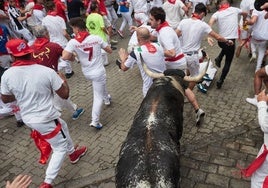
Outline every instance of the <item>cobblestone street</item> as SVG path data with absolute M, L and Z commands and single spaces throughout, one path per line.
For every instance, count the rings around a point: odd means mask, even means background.
M 250 63 L 244 48 L 239 58 L 235 57 L 230 71 L 221 89 L 216 89 L 215 81 L 219 77 L 221 69 L 219 69 L 214 81 L 206 94 L 200 93 L 195 87 L 194 92 L 202 109 L 206 112 L 204 124 L 199 128 L 195 126 L 195 113 L 190 103 L 185 103 L 184 110 L 184 130 L 181 142 L 181 188 L 250 188 L 250 179 L 241 178 L 237 164 L 245 167 L 255 158 L 263 140 L 263 133 L 258 126 L 256 108 L 246 102 L 245 98 L 254 96 L 253 87 L 253 78 L 256 64 Z M 92 84 L 86 81 L 81 71 L 80 64 L 73 64 L 74 76 L 68 80 L 71 90 L 71 100 L 85 109 L 85 113 L 77 120 L 72 120 L 70 111 L 63 111 L 62 118 L 67 122 L 73 142 L 88 146 L 88 152 L 75 166 L 70 163 L 67 157 L 53 185 L 57 188 L 114 188 L 114 169 L 117 162 L 120 148 L 132 123 L 133 118 L 142 100 L 142 80 L 137 66 L 126 72 L 119 71 L 115 61 L 118 56 L 117 52 L 120 47 L 127 48 L 128 38 L 122 40 L 117 35 L 115 39 L 119 41 L 117 48 L 109 57 L 110 64 L 106 67 L 108 80 L 108 90 L 112 97 L 112 105 L 104 107 L 101 118 L 101 122 L 104 126 L 102 130 L 97 131 L 89 126 L 91 119 L 92 95 Z M 36 188 L 43 181 L 46 167 L 38 163 L 39 153 L 30 136 L 30 130 L 25 126 L 21 128 L 16 128 L 16 121 L 14 117 L 8 117 L 0 120 L 0 187 L 4 187 L 6 180 L 11 180 L 20 173 L 32 175 L 33 181 L 31 188 Z M 210 47 L 204 41 L 205 48 L 213 61 L 220 49 L 217 45 Z

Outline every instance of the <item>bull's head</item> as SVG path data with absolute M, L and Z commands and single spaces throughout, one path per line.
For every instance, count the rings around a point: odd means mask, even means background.
M 167 70 L 163 73 L 156 73 L 151 71 L 144 62 L 144 60 L 142 56 L 140 54 L 141 63 L 146 74 L 149 76 L 153 78 L 159 78 L 167 76 L 178 76 L 182 78 L 183 78 L 184 81 L 191 82 L 199 82 L 203 77 L 206 73 L 210 60 L 209 58 L 208 61 L 204 70 L 198 75 L 194 77 L 189 76 L 185 76 L 185 75 L 182 71 L 177 69 L 171 70 Z

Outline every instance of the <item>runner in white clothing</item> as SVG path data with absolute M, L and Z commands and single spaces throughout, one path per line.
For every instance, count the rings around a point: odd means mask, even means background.
M 82 18 L 78 17 L 76 18 L 72 18 L 69 23 L 72 28 L 74 33 L 76 36 L 75 38 L 70 40 L 67 45 L 63 52 L 62 57 L 65 60 L 73 60 L 74 56 L 73 53 L 76 52 L 79 59 L 81 65 L 82 71 L 86 79 L 92 81 L 93 91 L 92 122 L 89 124 L 97 129 L 101 129 L 102 125 L 100 122 L 100 116 L 102 108 L 103 102 L 107 105 L 110 105 L 111 96 L 108 93 L 106 87 L 106 72 L 104 66 L 101 61 L 101 49 L 103 49 L 108 53 L 112 53 L 112 50 L 108 43 L 103 41 L 99 36 L 94 35 L 90 35 L 87 30 L 85 22 Z
M 70 41 L 70 37 L 66 29 L 66 24 L 63 18 L 57 15 L 56 9 L 55 5 L 53 1 L 48 1 L 46 4 L 47 16 L 44 17 L 42 21 L 42 25 L 44 25 L 47 29 L 49 33 L 51 43 L 52 42 L 54 42 L 58 44 L 63 48 L 65 48 L 68 42 L 69 39 Z M 72 67 L 69 61 L 65 61 L 61 59 L 60 58 L 58 66 L 58 70 L 64 70 L 66 78 L 70 78 L 74 73 L 72 69 Z
M 242 11 L 241 9 L 235 7 L 231 7 L 228 0 L 222 0 L 220 3 L 219 10 L 215 13 L 214 13 L 210 19 L 209 24 L 212 27 L 213 24 L 217 22 L 218 26 L 219 34 L 225 38 L 229 40 L 232 40 L 234 44 L 235 44 L 235 41 L 238 37 L 238 16 L 241 15 L 243 16 L 243 20 L 245 21 L 247 16 L 247 13 Z M 216 85 L 219 90 L 222 86 L 224 81 L 231 67 L 231 65 L 234 55 L 235 49 L 235 45 L 229 45 L 228 43 L 218 41 L 218 44 L 221 49 L 222 47 L 220 54 L 215 59 L 215 63 L 220 69 L 221 65 L 221 62 L 224 56 L 226 56 L 225 61 L 225 62 L 220 78 L 217 82 Z
M 9 0 L 8 9 L 7 11 L 12 25 L 15 32 L 20 35 L 23 36 L 24 39 L 27 40 L 28 44 L 30 45 L 34 42 L 35 38 L 27 28 L 26 25 L 26 19 L 31 16 L 33 10 L 22 12 L 16 7 L 16 1 L 14 0 Z M 24 15 L 21 14 L 23 13 Z
M 251 30 L 251 26 L 247 25 L 243 22 L 243 18 L 241 17 L 239 24 L 239 26 L 240 36 L 239 34 L 240 43 L 237 48 L 236 51 L 236 57 L 239 57 L 243 46 L 247 46 L 245 47 L 248 48 L 248 52 L 251 52 L 250 47 L 250 40 Z M 240 4 L 240 8 L 243 12 L 247 12 L 248 14 L 247 20 L 248 19 L 250 19 L 252 12 L 254 9 L 254 0 L 242 0 Z M 256 57 L 256 54 L 253 55 L 251 61 L 255 61 Z
M 153 82 L 153 78 L 150 77 L 144 72 L 141 61 L 141 57 L 142 57 L 145 63 L 151 71 L 159 73 L 165 72 L 166 68 L 164 57 L 164 52 L 162 47 L 158 43 L 154 43 L 150 42 L 150 33 L 148 29 L 144 27 L 140 27 L 136 30 L 137 34 L 138 42 L 140 46 L 135 47 L 133 51 L 128 55 L 128 54 L 125 50 L 121 48 L 119 52 L 120 59 L 122 63 L 120 67 L 122 71 L 126 71 L 130 68 L 132 68 L 134 64 L 137 64 L 140 70 L 141 75 L 143 80 L 143 96 L 145 97 L 149 89 Z
M 252 25 L 251 41 L 252 59 L 255 55 L 256 58 L 256 52 L 258 52 L 257 63 L 255 71 L 256 72 L 261 68 L 265 54 L 266 48 L 267 48 L 268 32 L 267 33 L 268 27 L 268 20 L 264 18 L 267 12 L 265 10 L 261 11 L 253 10 L 252 14 L 251 19 L 246 21 L 247 26 L 248 25 Z
M 183 54 L 181 49 L 180 42 L 176 33 L 168 24 L 165 20 L 165 12 L 163 8 L 157 7 L 153 7 L 150 11 L 150 24 L 152 28 L 155 28 L 158 33 L 158 41 L 164 49 L 164 53 L 167 69 L 175 69 L 186 70 L 186 68 L 187 70 L 186 59 Z M 204 119 L 205 113 L 199 106 L 196 99 L 195 95 L 191 89 L 187 88 L 186 90 L 185 88 L 185 94 L 188 99 L 191 103 L 196 113 L 196 125 L 199 126 L 201 125 Z
M 138 26 L 141 25 L 140 19 L 141 20 L 148 20 L 148 14 L 147 16 L 148 10 L 147 0 L 128 0 L 128 1 L 130 4 L 131 9 L 134 10 L 134 19 Z
M 18 39 L 12 39 L 7 42 L 6 46 L 9 52 L 15 60 L 12 65 L 3 75 L 1 85 L 1 97 L 4 103 L 8 103 L 17 100 L 18 106 L 20 107 L 22 119 L 28 127 L 32 129 L 32 138 L 40 140 L 48 144 L 40 146 L 40 142 L 38 142 L 39 148 L 40 150 L 44 149 L 44 146 L 50 146 L 45 148 L 50 149 L 46 153 L 46 158 L 42 158 L 41 164 L 45 164 L 49 157 L 51 149 L 53 151 L 46 172 L 45 180 L 38 188 L 52 188 L 52 182 L 56 177 L 64 161 L 66 154 L 69 155 L 71 163 L 77 163 L 82 156 L 86 153 L 88 147 L 75 148 L 71 139 L 66 122 L 60 118 L 60 113 L 54 106 L 53 101 L 54 91 L 61 97 L 67 99 L 69 96 L 69 88 L 64 75 L 60 74 L 59 75 L 52 69 L 38 64 L 31 60 L 31 54 L 33 51 L 24 40 Z
M 184 3 L 180 0 L 167 0 L 163 5 L 163 9 L 165 10 L 166 14 L 166 20 L 170 26 L 174 29 L 176 29 L 178 26 L 180 22 L 183 18 L 183 17 L 188 16 L 188 9 Z
M 229 40 L 226 39 L 222 37 L 211 29 L 211 27 L 205 22 L 201 20 L 206 16 L 207 12 L 207 10 L 206 6 L 202 3 L 198 3 L 195 8 L 195 12 L 193 13 L 191 18 L 182 20 L 176 30 L 177 34 L 180 38 L 181 43 L 183 52 L 186 57 L 187 63 L 187 67 L 190 72 L 190 76 L 195 76 L 199 74 L 199 60 L 198 51 L 201 47 L 201 42 L 205 35 L 209 35 L 219 41 L 229 43 Z M 196 83 L 192 81 L 189 85 L 189 89 L 193 89 Z M 231 41 L 230 42 L 233 44 Z

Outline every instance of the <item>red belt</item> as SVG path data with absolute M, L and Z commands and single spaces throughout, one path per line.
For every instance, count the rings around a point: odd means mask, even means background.
M 58 121 L 57 124 L 57 125 L 55 129 L 51 132 L 45 135 L 41 135 L 42 138 L 45 139 L 50 139 L 56 136 L 59 132 L 60 130 L 61 132 L 61 125 Z
M 171 62 L 179 60 L 184 57 L 184 56 L 183 52 L 182 54 L 180 54 L 175 57 L 169 58 L 165 58 L 165 61 L 170 61 Z

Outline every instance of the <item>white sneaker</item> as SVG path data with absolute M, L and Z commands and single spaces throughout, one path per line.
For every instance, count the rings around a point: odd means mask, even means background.
M 92 127 L 96 128 L 98 130 L 102 129 L 103 125 L 99 122 L 100 123 L 95 123 L 91 122 L 90 125 Z
M 107 100 L 104 100 L 104 104 L 107 106 L 109 106 L 111 103 L 111 95 L 109 94 L 108 93 Z
M 254 63 L 256 60 L 256 53 L 253 53 L 251 58 L 250 59 L 250 63 Z
M 257 106 L 258 100 L 257 102 L 257 98 L 253 97 L 255 98 L 246 98 L 246 101 L 251 104 L 255 106 Z
M 200 108 L 197 112 L 196 115 L 196 126 L 200 126 L 204 121 L 205 112 Z

